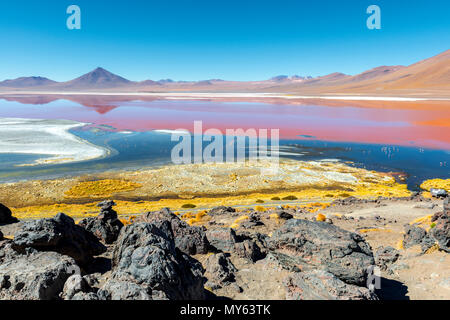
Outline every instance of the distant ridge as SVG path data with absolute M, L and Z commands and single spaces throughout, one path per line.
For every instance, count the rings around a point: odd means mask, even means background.
M 30 77 L 22 77 L 15 79 L 11 79 L 0 82 L 0 86 L 9 87 L 21 88 L 26 87 L 31 87 L 42 86 L 51 85 L 57 83 L 57 82 L 44 77 L 37 77 L 34 76 Z
M 163 79 L 158 81 L 146 80 L 138 82 L 132 81 L 110 72 L 100 67 L 75 79 L 65 82 L 58 82 L 42 77 L 24 77 L 0 82 L 0 92 L 11 91 L 53 92 L 86 92 L 90 91 L 103 92 L 186 92 L 190 91 L 201 92 L 248 92 L 287 93 L 307 95 L 399 95 L 418 95 L 430 97 L 450 97 L 450 49 L 437 55 L 408 66 L 379 66 L 353 76 L 337 72 L 314 78 L 310 77 L 279 75 L 267 80 L 257 81 L 228 81 L 216 79 L 197 81 L 174 81 L 170 79 Z

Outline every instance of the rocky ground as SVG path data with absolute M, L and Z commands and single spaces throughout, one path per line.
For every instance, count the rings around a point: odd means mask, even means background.
M 119 220 L 112 200 L 99 203 L 99 214 L 76 222 L 66 214 L 59 214 L 52 218 L 16 221 L 7 207 L 0 205 L 0 299 L 56 299 L 79 300 L 156 299 L 347 299 L 355 300 L 398 299 L 450 299 L 450 210 L 447 198 L 426 198 L 416 194 L 410 197 L 398 198 L 359 199 L 352 197 L 334 201 L 331 205 L 288 206 L 275 208 L 235 208 L 223 206 L 193 213 L 175 214 L 166 209 L 139 215 L 124 223 Z M 379 282 L 371 276 L 381 273 Z

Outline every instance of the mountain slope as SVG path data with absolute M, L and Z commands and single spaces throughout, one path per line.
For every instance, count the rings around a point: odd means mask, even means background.
M 50 85 L 58 83 L 57 82 L 44 77 L 36 77 L 32 76 L 34 77 L 22 77 L 15 79 L 11 79 L 0 82 L 0 86 L 18 88 L 28 87 L 45 86 Z
M 398 69 L 388 72 L 380 72 L 375 76 L 367 78 L 362 77 L 359 81 L 351 81 L 351 83 L 336 87 L 335 90 L 348 90 L 355 89 L 367 91 L 380 90 L 443 90 L 450 89 L 450 49 L 438 55 L 421 61 L 406 67 L 390 67 Z M 357 75 L 351 80 L 356 80 Z M 382 71 L 382 68 L 377 71 Z M 364 73 L 359 76 L 363 76 Z M 365 74 L 370 73 L 369 71 Z
M 96 89 L 113 88 L 132 85 L 136 83 L 131 81 L 110 72 L 100 67 L 96 69 L 73 80 L 59 84 L 63 89 Z

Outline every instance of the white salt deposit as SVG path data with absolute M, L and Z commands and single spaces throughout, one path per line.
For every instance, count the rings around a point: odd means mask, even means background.
M 32 164 L 23 164 L 26 165 L 34 165 L 50 163 L 64 163 L 89 160 L 106 156 L 109 152 L 107 149 L 94 145 L 87 141 L 80 138 L 69 132 L 70 129 L 84 126 L 84 123 L 66 120 L 49 120 L 33 119 L 11 118 L 0 118 L 0 153 L 13 154 L 27 154 L 44 155 Z

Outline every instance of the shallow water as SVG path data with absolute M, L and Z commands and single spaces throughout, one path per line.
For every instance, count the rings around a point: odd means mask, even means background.
M 280 148 L 284 157 L 303 160 L 334 159 L 354 162 L 357 166 L 383 171 L 405 172 L 408 176 L 408 184 L 413 188 L 426 178 L 449 178 L 450 148 L 448 129 L 420 124 L 418 119 L 432 123 L 437 115 L 422 110 L 394 109 L 374 109 L 351 106 L 343 107 L 320 105 L 288 105 L 253 102 L 230 102 L 179 100 L 173 101 L 164 100 L 140 101 L 129 99 L 115 101 L 113 97 L 79 97 L 76 101 L 44 99 L 40 97 L 12 98 L 0 101 L 0 117 L 42 119 L 63 119 L 93 123 L 82 130 L 72 130 L 74 134 L 97 145 L 108 147 L 113 153 L 107 158 L 77 163 L 44 165 L 29 167 L 16 167 L 17 164 L 29 163 L 42 157 L 38 155 L 14 154 L 0 154 L 0 182 L 36 178 L 45 178 L 99 171 L 121 169 L 134 169 L 146 166 L 155 166 L 171 163 L 170 152 L 175 143 L 170 141 L 170 134 L 155 132 L 151 130 L 173 130 L 182 128 L 192 131 L 194 121 L 203 120 L 203 129 L 216 128 L 225 133 L 225 129 L 249 128 L 262 129 L 280 128 Z

